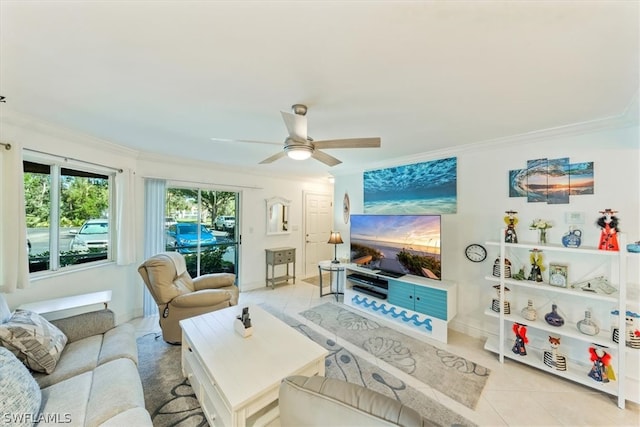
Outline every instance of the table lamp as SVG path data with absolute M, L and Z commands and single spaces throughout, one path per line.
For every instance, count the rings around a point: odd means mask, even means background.
M 327 243 L 332 244 L 334 244 L 334 259 L 331 263 L 340 263 L 337 259 L 337 245 L 340 244 L 344 243 L 341 237 L 340 232 L 332 231 L 331 232 L 330 237 Z

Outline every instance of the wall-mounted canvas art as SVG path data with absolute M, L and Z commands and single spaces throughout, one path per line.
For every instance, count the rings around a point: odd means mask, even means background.
M 364 172 L 364 212 L 371 214 L 436 214 L 457 213 L 457 157 L 444 159 L 388 168 Z
M 569 165 L 570 195 L 590 195 L 594 194 L 594 162 L 584 162 L 582 163 L 577 163 Z
M 527 197 L 528 202 L 545 202 L 549 204 L 569 204 L 569 196 L 590 194 L 594 194 L 594 162 L 570 163 L 568 158 L 528 160 L 526 169 L 509 170 L 509 197 Z

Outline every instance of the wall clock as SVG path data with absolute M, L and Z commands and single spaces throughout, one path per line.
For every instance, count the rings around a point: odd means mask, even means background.
M 343 201 L 343 218 L 346 225 L 349 221 L 350 217 L 350 202 L 349 198 L 348 193 L 345 192 L 345 193 Z
M 487 251 L 482 245 L 478 244 L 471 244 L 465 248 L 465 255 L 470 261 L 475 262 L 481 262 L 485 260 L 487 256 Z

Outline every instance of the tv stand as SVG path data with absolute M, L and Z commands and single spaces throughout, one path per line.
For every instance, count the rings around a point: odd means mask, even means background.
M 448 323 L 456 315 L 457 305 L 457 285 L 451 282 L 434 280 L 409 274 L 397 278 L 385 276 L 382 271 L 371 270 L 350 263 L 346 268 L 347 279 L 344 294 L 344 303 L 356 309 L 366 312 L 411 332 L 446 343 Z

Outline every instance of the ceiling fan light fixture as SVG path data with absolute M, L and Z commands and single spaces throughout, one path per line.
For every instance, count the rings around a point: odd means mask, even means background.
M 286 152 L 288 157 L 295 160 L 305 160 L 311 157 L 313 150 L 311 147 L 305 146 L 289 146 L 284 148 Z

